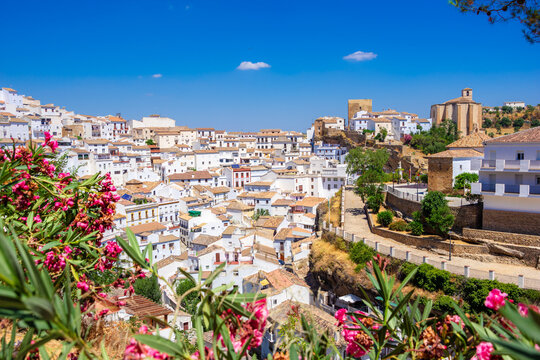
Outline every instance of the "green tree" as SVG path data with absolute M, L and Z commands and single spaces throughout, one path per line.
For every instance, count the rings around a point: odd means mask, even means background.
M 513 108 L 510 106 L 505 105 L 505 106 L 502 107 L 502 112 L 505 114 L 511 114 L 513 112 Z
M 540 126 L 540 120 L 538 119 L 534 119 L 532 120 L 531 121 L 531 127 L 535 127 Z
M 136 294 L 143 296 L 159 304 L 161 303 L 162 293 L 156 276 L 152 275 L 151 277 L 147 277 L 138 279 L 134 282 L 133 286 Z
M 518 128 L 518 129 L 522 127 L 524 124 L 524 119 L 522 118 L 518 118 L 514 120 L 513 123 L 514 128 Z
M 452 227 L 455 219 L 451 212 L 444 194 L 437 191 L 430 191 L 424 198 L 421 203 L 421 213 L 423 222 L 441 236 L 446 237 L 449 231 Z
M 510 127 L 512 125 L 512 121 L 507 117 L 503 117 L 500 122 L 501 126 L 505 127 L 506 128 Z
M 351 149 L 347 155 L 345 160 L 347 164 L 347 174 L 354 175 L 362 174 L 369 170 L 372 170 L 376 172 L 383 172 L 383 169 L 389 158 L 389 152 L 385 149 L 378 149 L 374 150 L 357 147 L 358 148 Z
M 450 4 L 454 5 L 462 12 L 466 13 L 483 14 L 487 16 L 490 23 L 512 21 L 518 21 L 524 28 L 523 33 L 528 42 L 535 43 L 540 42 L 540 12 L 537 0 L 450 0 Z
M 387 136 L 388 132 L 386 128 L 382 128 L 379 133 L 375 136 L 375 140 L 377 140 L 381 142 L 384 142 Z
M 378 195 L 382 190 L 379 184 L 385 181 L 386 175 L 384 171 L 384 167 L 389 159 L 389 155 L 386 149 L 379 149 L 375 150 L 369 149 L 364 149 L 358 147 L 350 151 L 346 158 L 348 175 L 359 174 L 356 184 L 355 192 L 361 196 L 363 202 L 371 196 L 375 197 L 372 201 L 372 203 L 379 202 L 379 208 L 383 201 L 379 201 L 381 197 Z
M 153 139 L 147 139 L 145 142 L 146 144 L 150 146 L 151 145 L 155 145 L 155 143 Z
M 478 174 L 465 172 L 458 175 L 455 179 L 454 185 L 454 189 L 463 189 L 465 188 L 470 189 L 470 184 L 476 182 L 478 182 L 479 177 Z
M 195 314 L 196 312 L 199 299 L 197 292 L 187 292 L 192 289 L 197 285 L 189 279 L 183 279 L 178 282 L 176 289 L 177 295 L 183 296 L 181 303 L 181 305 L 185 310 L 187 312 L 191 314 Z
M 488 128 L 492 127 L 493 124 L 491 120 L 487 118 L 486 117 L 483 121 L 482 127 L 484 128 Z
M 434 125 L 427 131 L 421 131 L 413 135 L 410 143 L 411 147 L 418 149 L 427 154 L 432 154 L 444 151 L 447 145 L 455 141 L 459 138 L 459 134 L 457 130 L 457 125 L 452 120 L 446 119 L 439 125 Z

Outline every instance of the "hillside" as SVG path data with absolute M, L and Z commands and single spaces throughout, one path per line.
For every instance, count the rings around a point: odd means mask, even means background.
M 517 130 L 525 130 L 535 126 L 540 126 L 540 105 L 533 106 L 529 105 L 523 109 L 513 109 L 509 107 L 492 107 L 484 107 L 483 112 L 483 128 L 488 135 L 496 137 L 513 133 Z

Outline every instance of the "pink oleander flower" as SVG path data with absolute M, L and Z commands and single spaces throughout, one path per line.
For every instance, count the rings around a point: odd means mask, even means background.
M 454 315 L 452 316 L 448 316 L 449 319 L 448 320 L 457 324 L 461 326 L 461 328 L 464 328 L 465 324 L 464 323 L 459 315 Z
M 505 305 L 505 300 L 508 295 L 508 294 L 502 292 L 498 289 L 492 289 L 486 298 L 485 303 L 484 303 L 486 307 L 496 311 L 500 308 Z
M 494 348 L 492 344 L 488 342 L 481 342 L 476 348 L 476 355 L 470 360 L 491 360 L 491 354 L 494 350 Z
M 83 281 L 79 281 L 77 284 L 77 288 L 81 289 L 83 292 L 87 292 L 89 289 L 89 284 L 88 286 L 87 282 Z
M 347 342 L 346 353 L 357 358 L 361 357 L 371 350 L 373 342 L 369 335 L 364 331 L 360 325 L 361 322 L 367 329 L 377 330 L 380 326 L 368 317 L 362 318 L 357 315 L 363 316 L 366 314 L 358 311 L 356 316 L 347 316 L 347 309 L 340 309 L 335 313 L 335 317 L 338 321 L 338 326 L 342 328 L 341 333 L 345 341 Z
M 529 311 L 528 307 L 524 304 L 523 303 L 519 303 L 518 306 L 518 310 L 521 316 L 526 317 L 528 316 L 528 311 Z
M 337 320 L 338 321 L 338 325 L 342 325 L 345 323 L 346 319 L 347 310 L 345 309 L 340 309 L 338 310 L 337 310 L 334 316 Z
M 42 222 L 42 220 L 39 215 L 39 214 L 35 216 L 34 216 L 33 220 L 35 221 L 33 222 L 40 223 Z
M 160 360 L 164 360 L 169 359 L 169 356 L 158 351 L 146 345 L 138 343 L 135 339 L 131 338 L 126 348 L 124 354 L 124 360 L 146 359 L 151 358 Z M 146 325 L 144 325 L 139 328 L 138 334 L 146 334 L 150 333 Z

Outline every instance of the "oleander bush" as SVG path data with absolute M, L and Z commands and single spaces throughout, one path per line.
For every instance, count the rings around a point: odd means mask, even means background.
M 120 238 L 105 243 L 103 235 L 111 226 L 117 196 L 109 178 L 98 174 L 87 180 L 80 181 L 51 164 L 57 145 L 47 133 L 44 145 L 0 150 L 0 260 L 0 316 L 11 328 L 0 340 L 0 359 L 110 359 L 103 337 L 110 332 L 103 329 L 103 320 L 109 311 L 95 306 L 102 299 L 114 300 L 107 294 L 114 288 L 124 289 L 125 293 L 133 293 L 136 279 L 157 277 L 174 295 L 177 289 L 168 279 L 161 277 L 148 259 L 153 259 L 151 243 L 142 251 L 132 231 L 126 229 L 126 239 Z M 344 350 L 347 358 L 392 359 L 497 359 L 502 355 L 506 359 L 534 359 L 540 356 L 540 310 L 535 306 L 516 302 L 528 293 L 514 286 L 478 280 L 467 279 L 461 292 L 457 286 L 461 282 L 427 266 L 403 265 L 401 282 L 388 273 L 389 261 L 362 243 L 351 244 L 350 257 L 359 264 L 363 263 L 375 294 L 368 295 L 359 287 L 370 313 L 339 311 L 335 313 L 339 334 L 316 328 L 298 305 L 292 305 L 285 323 L 278 325 L 278 338 L 268 360 L 328 360 L 341 358 Z M 151 327 L 134 318 L 137 330 L 129 329 L 123 359 L 238 360 L 255 357 L 254 351 L 260 347 L 270 326 L 267 322 L 269 314 L 264 294 L 240 294 L 229 285 L 214 287 L 213 282 L 225 268 L 222 264 L 203 281 L 201 270 L 196 278 L 180 268 L 179 272 L 187 281 L 175 297 L 175 315 L 181 309 L 184 298 L 192 301 L 193 334 L 189 335 L 175 326 L 175 318 L 170 325 L 154 318 Z M 413 297 L 415 289 L 404 291 L 410 281 L 431 289 L 467 295 L 475 308 L 489 309 L 490 313 L 466 314 L 464 308 L 444 298 L 435 307 L 450 313 L 443 316 L 435 314 L 432 301 Z M 158 330 L 169 326 L 170 335 L 163 338 Z M 121 252 L 130 264 L 119 261 Z M 113 305 L 119 307 L 126 304 L 116 300 Z

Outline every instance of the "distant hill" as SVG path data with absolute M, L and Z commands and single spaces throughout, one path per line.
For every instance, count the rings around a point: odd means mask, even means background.
M 483 127 L 486 133 L 494 137 L 510 134 L 520 130 L 524 130 L 536 126 L 540 126 L 540 104 L 535 106 L 528 105 L 524 108 L 518 108 L 514 109 L 506 106 L 500 107 L 483 107 Z

